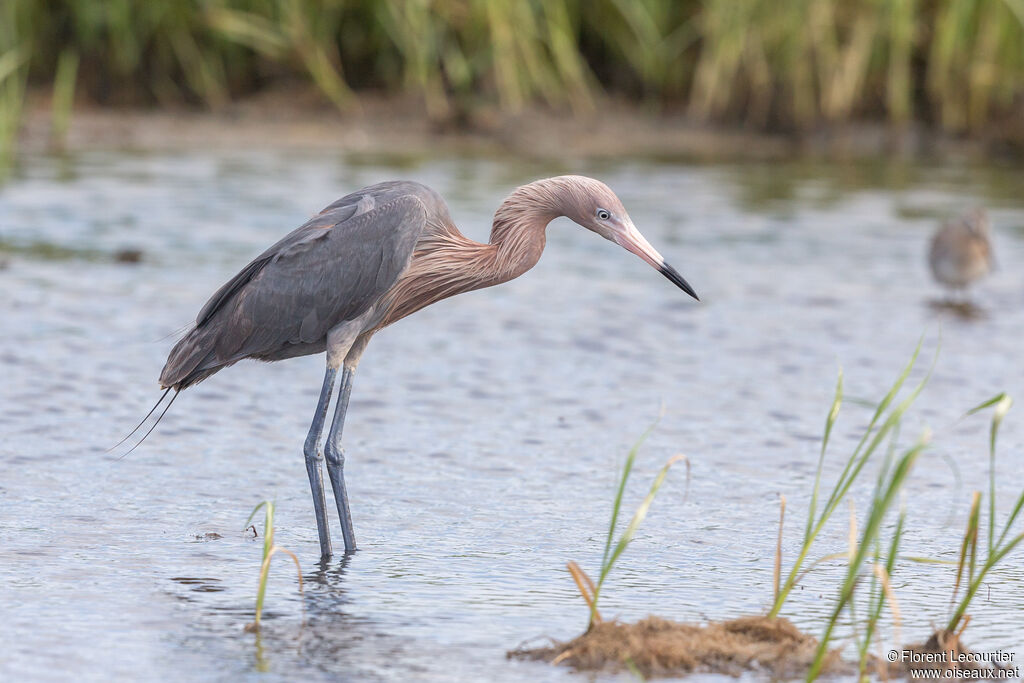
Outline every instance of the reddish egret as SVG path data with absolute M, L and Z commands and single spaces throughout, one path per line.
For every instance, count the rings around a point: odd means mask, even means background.
M 979 208 L 941 226 L 934 236 L 930 247 L 929 262 L 935 279 L 940 283 L 955 290 L 963 290 L 971 283 L 988 274 L 993 266 L 992 250 L 989 238 L 989 220 L 986 212 Z
M 544 249 L 546 225 L 561 215 L 636 254 L 696 300 L 694 290 L 639 233 L 616 195 L 603 183 L 583 176 L 560 176 L 523 185 L 506 198 L 494 216 L 489 243 L 478 243 L 463 236 L 453 223 L 443 198 L 425 185 L 401 181 L 376 184 L 341 198 L 260 255 L 214 293 L 199 313 L 194 327 L 173 347 L 159 380 L 166 396 L 172 390 L 176 393 L 245 358 L 273 361 L 326 351 L 326 371 L 313 420 L 304 445 L 305 462 L 312 492 L 322 557 L 332 555 L 321 466 L 325 459 L 341 524 L 346 554 L 356 549 L 343 473 L 344 460 L 341 437 L 355 369 L 373 333 L 430 304 L 454 295 L 510 281 L 535 265 Z M 334 415 L 321 456 L 319 445 L 338 369 L 342 371 Z

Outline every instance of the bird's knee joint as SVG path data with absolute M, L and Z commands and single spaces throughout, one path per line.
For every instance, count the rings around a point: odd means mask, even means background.
M 304 444 L 303 451 L 306 461 L 317 460 L 321 458 L 319 451 L 315 443 L 307 442 Z
M 328 464 L 332 467 L 343 467 L 345 458 L 343 449 L 332 444 L 328 443 L 325 447 L 325 457 Z

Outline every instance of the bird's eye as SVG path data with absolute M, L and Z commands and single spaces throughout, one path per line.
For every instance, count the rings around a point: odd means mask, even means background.
M 608 220 L 611 216 L 610 212 L 605 209 L 598 209 L 596 213 L 597 218 L 601 220 Z

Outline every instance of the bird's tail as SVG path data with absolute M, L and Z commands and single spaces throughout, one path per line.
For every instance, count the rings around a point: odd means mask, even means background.
M 133 444 L 121 457 L 125 456 L 134 450 L 150 435 L 166 414 L 181 390 L 199 382 L 213 374 L 226 365 L 216 358 L 213 336 L 208 329 L 194 327 L 174 345 L 160 376 L 160 385 L 164 390 L 160 398 L 141 421 L 120 441 L 107 452 L 113 451 L 129 440 L 143 428 L 154 414 L 163 406 L 156 418 L 138 441 Z M 171 399 L 163 405 L 169 395 Z
M 191 329 L 172 349 L 160 376 L 160 384 L 162 388 L 180 391 L 207 378 L 229 364 L 221 361 L 217 356 L 215 348 L 215 336 L 207 327 L 197 327 Z
M 140 430 L 157 410 L 171 392 L 172 388 L 167 388 L 156 403 L 142 420 L 123 438 L 116 444 L 107 451 L 108 453 L 116 449 L 127 441 Z M 123 458 L 136 449 L 150 435 L 166 414 L 176 398 L 179 392 L 175 390 L 169 401 L 143 436 L 119 457 Z
M 160 384 L 164 392 L 157 402 L 131 432 L 108 451 L 112 451 L 126 442 L 145 425 L 170 394 L 170 399 L 159 413 L 156 419 L 142 437 L 120 457 L 126 456 L 138 447 L 150 435 L 166 414 L 181 390 L 199 382 L 234 362 L 221 360 L 216 353 L 214 333 L 207 327 L 193 327 L 172 349 L 160 376 Z

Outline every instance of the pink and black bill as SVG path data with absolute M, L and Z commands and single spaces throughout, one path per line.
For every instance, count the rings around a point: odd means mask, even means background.
M 696 300 L 701 301 L 694 290 L 680 274 L 672 267 L 664 262 L 658 269 L 662 274 L 674 284 Z

